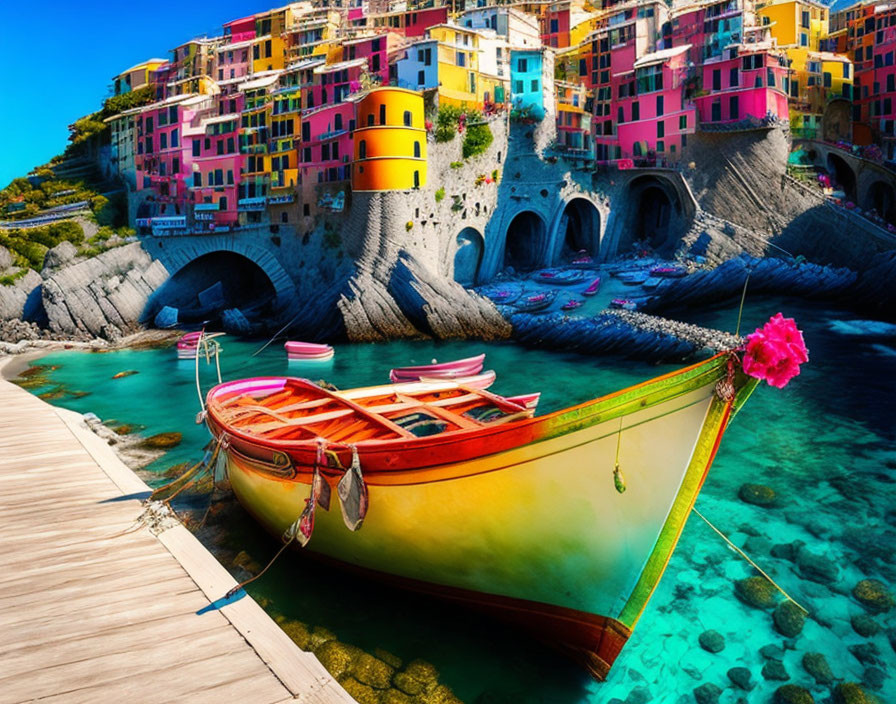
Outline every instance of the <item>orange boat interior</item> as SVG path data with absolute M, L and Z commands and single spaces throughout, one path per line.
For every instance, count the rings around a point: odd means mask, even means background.
M 484 390 L 471 388 L 452 382 L 421 382 L 389 385 L 338 392 L 326 390 L 306 380 L 291 378 L 269 378 L 226 384 L 216 388 L 209 394 L 208 409 L 220 423 L 244 435 L 270 441 L 314 441 L 320 438 L 332 443 L 352 444 L 422 437 L 457 431 L 467 431 L 532 417 L 535 411 Z

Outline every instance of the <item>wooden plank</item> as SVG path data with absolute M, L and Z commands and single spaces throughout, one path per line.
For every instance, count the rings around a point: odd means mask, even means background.
M 0 525 L 0 631 L 9 635 L 0 640 L 0 704 L 38 699 L 45 702 L 168 701 L 185 698 L 192 702 L 250 701 L 279 703 L 295 695 L 310 704 L 353 701 L 309 653 L 303 653 L 248 595 L 218 611 L 210 605 L 236 582 L 185 528 L 177 526 L 156 537 L 134 522 L 143 510 L 140 500 L 126 497 L 148 495 L 149 487 L 121 463 L 110 446 L 88 429 L 79 414 L 53 408 L 13 385 L 0 381 Z

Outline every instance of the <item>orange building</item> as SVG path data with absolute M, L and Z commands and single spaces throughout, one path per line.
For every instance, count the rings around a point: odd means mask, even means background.
M 406 190 L 423 187 L 426 182 L 427 169 L 426 136 L 422 93 L 394 87 L 382 87 L 372 91 L 357 103 L 357 127 L 354 134 L 354 164 L 352 174 L 352 189 L 359 191 Z

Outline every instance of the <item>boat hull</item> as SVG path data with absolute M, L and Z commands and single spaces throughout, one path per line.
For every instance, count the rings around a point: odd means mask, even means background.
M 317 510 L 315 530 L 307 549 L 332 559 L 388 578 L 414 589 L 468 602 L 502 617 L 517 620 L 545 640 L 574 654 L 596 678 L 605 677 L 658 582 L 698 493 L 732 411 L 753 388 L 754 383 L 741 380 L 737 399 L 724 401 L 714 391 L 725 367 L 716 362 L 701 373 L 666 378 L 570 410 L 522 422 L 524 444 L 456 462 L 446 460 L 470 454 L 444 448 L 440 463 L 414 468 L 379 469 L 375 451 L 365 474 L 371 506 L 361 529 L 353 534 L 344 526 L 334 491 L 331 511 Z M 310 466 L 286 474 L 231 448 L 226 452 L 231 485 L 239 501 L 274 535 L 281 535 L 299 516 L 310 493 Z M 613 487 L 617 444 L 626 486 L 624 494 Z M 342 474 L 328 469 L 324 474 L 332 489 Z

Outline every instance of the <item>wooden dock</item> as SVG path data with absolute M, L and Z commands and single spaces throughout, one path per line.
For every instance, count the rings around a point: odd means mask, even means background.
M 149 489 L 75 413 L 55 408 L 0 378 L 0 680 L 0 704 L 19 702 L 162 702 L 175 700 L 218 703 L 227 701 L 328 703 L 354 701 L 311 654 L 301 651 L 247 594 L 226 605 L 214 605 L 236 582 L 215 559 L 180 523 L 155 536 L 146 527 L 134 528 Z

